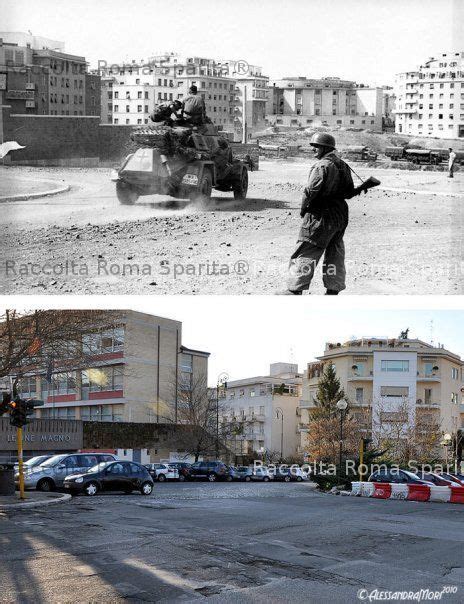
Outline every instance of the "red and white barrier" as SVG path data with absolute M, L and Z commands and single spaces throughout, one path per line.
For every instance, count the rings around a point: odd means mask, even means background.
M 418 501 L 447 502 L 464 504 L 464 487 L 430 486 L 417 484 L 404 484 L 369 482 L 352 482 L 352 488 L 351 495 L 369 497 L 383 499 L 392 499 Z

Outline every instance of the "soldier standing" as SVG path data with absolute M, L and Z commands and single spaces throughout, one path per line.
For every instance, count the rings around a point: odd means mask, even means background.
M 344 201 L 366 189 L 362 186 L 355 188 L 349 166 L 335 154 L 335 138 L 328 133 L 315 133 L 310 142 L 317 160 L 310 170 L 308 184 L 304 191 L 300 214 L 303 219 L 299 234 L 297 248 L 291 257 L 289 269 L 290 274 L 284 295 L 299 295 L 310 286 L 316 266 L 324 254 L 323 280 L 327 295 L 336 295 L 345 288 L 345 250 L 343 238 L 348 222 L 348 204 Z

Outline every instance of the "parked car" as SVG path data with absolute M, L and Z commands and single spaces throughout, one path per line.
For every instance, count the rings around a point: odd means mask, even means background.
M 382 469 L 371 474 L 368 479 L 369 482 L 391 483 L 408 484 L 421 484 L 429 486 L 433 486 L 433 483 L 420 478 L 413 473 L 407 470 L 391 468 L 393 469 Z
M 233 480 L 227 465 L 220 461 L 216 461 L 206 462 L 202 461 L 192 464 L 190 471 L 190 479 L 206 479 L 212 482 L 219 480 Z
M 117 456 L 112 454 L 88 453 L 84 454 L 66 454 L 54 455 L 40 465 L 33 468 L 25 476 L 25 489 L 35 489 L 46 492 L 54 490 L 63 486 L 65 477 L 72 474 L 82 473 L 102 462 L 113 461 L 118 460 Z M 19 481 L 19 474 L 15 481 L 18 486 Z
M 253 472 L 252 468 L 248 466 L 229 466 L 229 470 L 233 479 L 233 480 L 244 481 L 248 482 L 252 480 Z
M 89 496 L 95 495 L 99 492 L 120 491 L 129 494 L 136 490 L 140 491 L 141 495 L 150 495 L 153 489 L 154 483 L 147 469 L 142 465 L 136 462 L 120 461 L 111 461 L 98 464 L 84 472 L 78 473 L 67 476 L 64 480 L 64 489 L 74 495 L 82 492 Z
M 52 455 L 42 455 L 36 456 L 31 458 L 23 463 L 23 468 L 25 472 L 28 471 L 37 466 L 40 465 L 49 459 Z M 19 472 L 19 464 L 17 461 L 14 465 L 15 474 Z
M 260 481 L 267 482 L 271 480 L 272 480 L 272 475 L 269 471 L 267 467 L 261 466 L 263 467 L 259 467 L 252 470 L 251 480 L 254 481 Z
M 462 476 L 460 479 L 459 475 L 443 472 L 439 472 L 439 476 L 449 481 L 455 483 L 451 486 L 464 486 L 464 479 Z
M 148 463 L 150 464 L 145 464 L 145 468 L 149 471 L 151 478 L 156 481 L 163 482 L 166 480 L 176 480 L 179 478 L 179 474 L 178 469 L 174 467 L 170 464 L 158 463 Z
M 175 468 L 178 470 L 179 477 L 178 475 L 179 482 L 180 481 L 188 480 L 190 477 L 190 469 L 192 464 L 185 462 L 170 462 L 170 467 Z
M 419 471 L 415 474 L 421 479 L 430 482 L 437 486 L 460 486 L 458 482 L 450 480 L 441 475 L 435 473 Z

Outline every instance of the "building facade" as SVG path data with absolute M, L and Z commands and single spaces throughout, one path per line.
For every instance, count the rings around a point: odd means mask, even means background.
M 438 57 L 433 57 L 428 60 L 416 70 L 397 74 L 395 82 L 395 90 L 397 99 L 395 132 L 415 136 L 425 136 L 455 139 L 464 138 L 464 51 L 457 52 L 443 53 Z
M 90 334 L 83 339 L 84 358 L 89 361 L 89 368 L 64 371 L 56 369 L 50 377 L 46 368 L 24 375 L 19 385 L 22 396 L 42 399 L 46 404 L 35 411 L 37 419 L 69 419 L 111 422 L 124 422 L 161 423 L 175 420 L 180 387 L 191 383 L 194 375 L 207 377 L 209 353 L 189 349 L 182 344 L 182 324 L 178 321 L 131 311 L 115 312 L 116 325 L 110 329 Z
M 271 82 L 267 111 L 267 124 L 297 127 L 316 127 L 320 126 L 337 127 L 352 127 L 382 131 L 382 114 L 383 92 L 381 88 L 371 88 L 348 81 L 333 77 L 317 79 L 311 79 L 304 77 L 293 77 Z
M 301 394 L 302 375 L 298 373 L 297 365 L 286 363 L 275 363 L 270 366 L 269 376 L 252 377 L 228 382 L 222 403 L 222 414 L 221 419 L 222 433 L 226 435 L 225 441 L 227 445 L 237 456 L 252 455 L 280 454 L 282 448 L 283 458 L 296 455 L 298 444 L 299 402 Z
M 301 402 L 301 421 L 306 425 L 309 420 L 309 412 L 313 408 L 319 381 L 326 364 L 333 364 L 350 406 L 350 413 L 368 433 L 381 423 L 388 426 L 390 420 L 396 422 L 396 415 L 406 406 L 409 422 L 413 423 L 419 413 L 426 419 L 436 420 L 442 432 L 452 434 L 464 427 L 464 406 L 462 400 L 464 381 L 464 363 L 459 356 L 439 345 L 435 346 L 416 339 L 397 339 L 369 338 L 341 343 L 327 343 L 323 354 L 315 362 L 309 363 L 303 379 L 303 392 Z M 307 426 L 303 425 L 301 432 L 300 452 L 304 452 Z
M 3 91 L 3 103 L 12 106 L 12 113 L 46 115 L 75 116 L 100 115 L 100 102 L 99 81 L 97 76 L 92 76 L 87 73 L 87 65 L 85 57 L 66 53 L 62 42 L 19 32 L 0 32 L 0 95 Z

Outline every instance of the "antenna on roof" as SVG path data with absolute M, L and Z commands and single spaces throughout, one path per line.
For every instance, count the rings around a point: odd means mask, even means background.
M 434 323 L 432 318 L 430 321 L 430 343 L 433 347 L 434 343 L 433 335 L 434 331 Z

